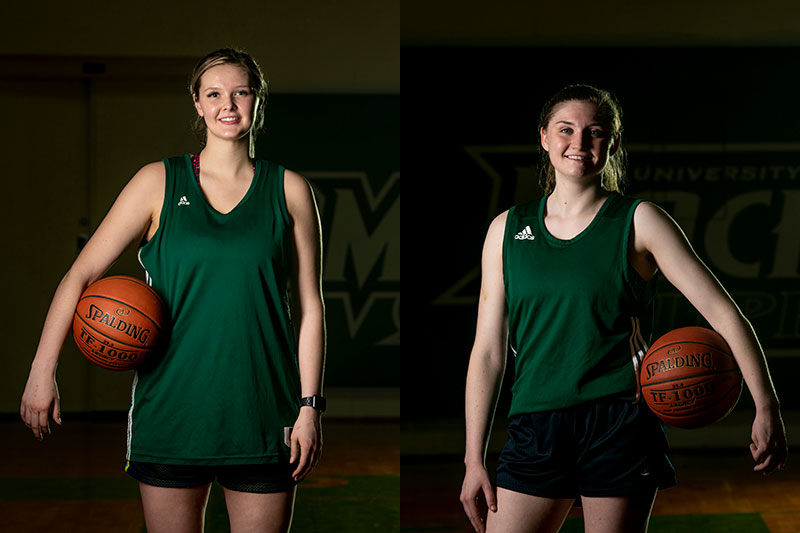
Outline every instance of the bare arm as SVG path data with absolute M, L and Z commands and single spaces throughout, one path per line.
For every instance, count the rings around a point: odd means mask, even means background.
M 461 501 L 467 515 L 476 531 L 484 531 L 485 526 L 480 515 L 477 504 L 478 495 L 482 491 L 490 509 L 496 511 L 495 495 L 484 462 L 491 427 L 505 367 L 507 343 L 507 320 L 502 258 L 503 238 L 507 213 L 503 213 L 493 221 L 487 233 L 482 258 L 482 279 L 475 341 L 471 352 L 467 376 L 465 405 L 466 423 L 465 479 L 462 486 Z
M 652 204 L 644 202 L 638 207 L 634 216 L 634 255 L 651 261 L 661 270 L 666 278 L 680 291 L 708 322 L 728 343 L 739 366 L 756 406 L 756 416 L 753 426 L 751 450 L 757 464 L 755 470 L 767 473 L 778 467 L 782 468 L 786 455 L 786 444 L 783 425 L 779 410 L 779 403 L 770 376 L 765 357 L 751 325 L 715 277 L 696 255 L 680 228 L 664 211 Z
M 294 237 L 293 302 L 293 319 L 297 324 L 298 347 L 298 362 L 301 382 L 302 396 L 322 395 L 322 389 L 325 349 L 325 322 L 321 283 L 321 239 L 319 217 L 312 189 L 303 177 L 286 169 L 284 177 L 284 189 Z M 319 412 L 310 407 L 302 407 L 292 434 L 290 462 L 299 461 L 293 476 L 298 480 L 305 477 L 318 460 L 322 444 Z
M 163 201 L 164 181 L 164 168 L 162 163 L 153 163 L 142 168 L 125 187 L 102 222 L 59 284 L 49 308 L 21 403 L 20 414 L 25 423 L 39 440 L 49 432 L 49 414 L 60 424 L 60 408 L 55 373 L 60 353 L 70 329 L 78 299 L 88 285 L 100 278 L 129 245 L 142 237 L 150 226 Z

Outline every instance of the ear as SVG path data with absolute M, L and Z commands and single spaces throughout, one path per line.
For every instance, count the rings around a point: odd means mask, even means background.
M 548 152 L 549 152 L 549 147 L 547 139 L 547 133 L 545 129 L 544 128 L 540 128 L 540 143 L 544 150 Z
M 193 98 L 194 103 L 196 110 L 198 114 L 202 119 L 203 115 L 199 102 L 198 98 L 196 94 L 194 94 L 192 98 Z
M 609 156 L 612 156 L 617 152 L 621 145 L 621 134 L 616 134 L 613 139 L 612 142 L 609 153 Z

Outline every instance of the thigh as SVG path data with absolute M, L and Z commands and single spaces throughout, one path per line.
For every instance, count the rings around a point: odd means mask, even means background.
M 146 526 L 148 533 L 201 533 L 203 530 L 205 510 L 210 488 L 210 484 L 187 488 L 162 487 L 149 485 L 140 481 L 140 490 L 144 512 Z
M 568 429 L 572 427 L 570 412 L 565 410 L 517 415 L 510 420 L 508 426 L 508 440 L 500 455 L 495 480 L 496 485 L 510 491 L 537 496 L 548 499 L 574 499 L 579 495 L 575 466 L 576 461 L 573 438 Z
M 596 402 L 586 407 L 585 416 L 581 419 L 577 434 L 578 458 L 577 462 L 579 491 L 582 496 L 601 498 L 634 495 L 642 493 L 650 494 L 654 488 L 666 488 L 675 485 L 675 472 L 669 457 L 669 449 L 663 424 L 644 404 L 634 404 L 624 401 L 612 400 Z
M 656 493 L 656 488 L 649 491 L 644 491 L 633 496 L 623 497 L 601 497 L 597 498 L 581 496 L 586 533 L 641 533 L 647 531 L 650 516 Z
M 554 499 L 540 497 L 513 491 L 498 487 L 496 492 L 497 498 L 497 512 L 488 512 L 486 524 L 486 533 L 541 533 L 556 532 L 560 529 L 575 499 Z
M 245 492 L 224 488 L 225 499 L 231 526 L 231 533 L 283 533 L 288 531 L 291 524 L 295 492 L 295 486 L 290 489 L 282 492 L 262 493 Z

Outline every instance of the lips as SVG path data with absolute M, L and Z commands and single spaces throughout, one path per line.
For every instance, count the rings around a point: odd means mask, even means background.
M 223 117 L 218 120 L 224 124 L 235 124 L 241 121 L 239 117 Z
M 579 155 L 566 155 L 565 157 L 568 159 L 576 161 L 589 161 L 591 160 L 591 156 Z

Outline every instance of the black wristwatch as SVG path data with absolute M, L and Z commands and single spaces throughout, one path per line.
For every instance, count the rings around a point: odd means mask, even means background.
M 327 400 L 323 396 L 317 395 L 310 396 L 301 398 L 300 403 L 301 407 L 305 406 L 309 406 L 321 413 L 326 410 Z

